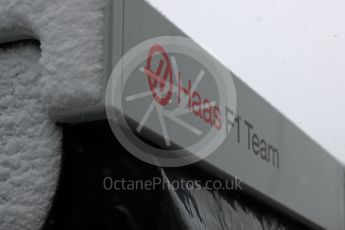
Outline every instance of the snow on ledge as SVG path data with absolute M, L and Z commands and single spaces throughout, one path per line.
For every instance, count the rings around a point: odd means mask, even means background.
M 103 83 L 103 42 L 104 20 L 106 0 L 65 0 L 61 1 L 51 0 L 0 0 L 0 34 L 10 31 L 26 34 L 31 34 L 37 38 L 41 43 L 41 55 L 39 62 L 41 68 L 41 76 L 40 83 L 42 94 L 42 100 L 46 107 L 51 110 L 69 109 L 97 104 L 101 99 L 101 94 Z
M 0 0 L 0 38 L 4 42 L 13 40 L 13 34 L 19 38 L 33 37 L 40 41 L 40 50 L 34 47 L 18 48 L 4 52 L 0 49 L 0 70 L 4 73 L 0 77 L 0 127 L 0 214 L 0 229 L 39 229 L 45 221 L 57 185 L 61 155 L 61 133 L 48 116 L 48 111 L 67 110 L 98 104 L 102 100 L 103 74 L 103 38 L 107 0 Z

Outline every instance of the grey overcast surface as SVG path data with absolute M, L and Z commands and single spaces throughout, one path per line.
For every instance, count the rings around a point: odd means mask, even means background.
M 312 138 L 339 160 L 345 163 L 345 118 L 345 15 L 345 1 L 339 0 L 290 0 L 286 1 L 270 0 L 255 1 L 251 0 L 236 1 L 232 0 L 201 0 L 195 6 L 195 1 L 178 0 L 172 1 L 150 0 L 151 4 L 159 8 L 162 13 L 170 18 L 185 32 L 202 45 L 206 44 L 205 48 L 221 61 L 250 86 L 297 125 Z

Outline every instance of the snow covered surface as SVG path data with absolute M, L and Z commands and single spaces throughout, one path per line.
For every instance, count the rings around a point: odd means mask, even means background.
M 40 48 L 31 45 L 11 48 L 7 50 L 0 49 L 0 216 L 0 229 L 16 230 L 29 229 L 39 229 L 42 225 L 48 212 L 56 186 L 59 172 L 61 136 L 60 131 L 49 118 L 48 110 L 68 109 L 96 104 L 101 100 L 101 92 L 103 84 L 103 68 L 102 51 L 104 16 L 106 0 L 64 0 L 60 1 L 50 0 L 0 0 L 0 34 L 9 31 L 15 31 L 20 33 L 31 34 L 39 40 L 41 44 Z
M 183 224 L 187 229 L 194 230 L 201 230 L 216 229 L 221 230 L 226 229 L 247 230 L 251 229 L 260 230 L 272 230 L 301 229 L 293 223 L 289 223 L 281 217 L 275 217 L 267 213 L 270 212 L 261 212 L 250 207 L 246 207 L 243 201 L 238 200 L 236 195 L 232 194 L 233 191 L 227 191 L 226 193 L 231 196 L 230 200 L 224 197 L 219 190 L 195 189 L 168 189 L 169 194 L 173 202 L 174 206 L 179 214 Z M 167 188 L 174 188 L 163 170 L 162 169 L 161 173 Z M 287 224 L 291 226 L 286 226 Z
M 252 229 L 259 230 L 284 230 L 288 229 L 274 217 L 270 216 L 264 216 L 260 219 L 249 209 L 244 208 L 236 199 L 232 204 L 223 198 L 218 191 L 211 192 L 206 190 L 190 190 L 190 199 L 185 199 L 183 204 L 176 194 L 171 193 L 172 198 L 184 222 L 184 224 L 188 226 L 188 229 L 195 230 L 220 229 L 225 229 L 248 230 Z M 189 209 L 185 209 L 186 205 Z
M 0 48 L 0 55 L 0 177 L 0 229 L 12 230 L 37 229 L 42 225 L 48 212 L 58 179 L 60 160 L 60 148 L 61 132 L 49 118 L 46 110 L 41 100 L 41 88 L 38 83 L 41 77 L 41 69 L 39 65 L 40 51 L 38 47 L 34 45 L 21 45 L 6 49 Z
M 51 109 L 72 108 L 95 104 L 101 99 L 102 75 L 102 48 L 104 17 L 106 0 L 65 0 L 61 1 L 49 0 L 0 0 L 0 33 L 6 31 L 21 31 L 32 34 L 41 42 L 41 56 L 39 60 L 42 76 L 39 83 L 41 85 L 42 99 L 46 106 Z

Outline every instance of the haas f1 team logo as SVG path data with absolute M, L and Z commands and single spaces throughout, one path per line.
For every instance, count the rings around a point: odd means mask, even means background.
M 206 157 L 217 149 L 223 143 L 230 128 L 225 125 L 225 114 L 231 111 L 233 121 L 236 110 L 236 90 L 231 73 L 191 40 L 183 37 L 158 37 L 139 44 L 126 53 L 114 69 L 108 82 L 105 101 L 107 116 L 112 130 L 119 141 L 131 154 L 144 161 L 151 164 L 168 167 L 182 166 L 193 163 Z

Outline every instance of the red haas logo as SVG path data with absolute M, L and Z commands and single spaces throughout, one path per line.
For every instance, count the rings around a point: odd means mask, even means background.
M 113 132 L 122 145 L 132 154 L 138 158 L 150 164 L 168 167 L 175 167 L 187 165 L 203 159 L 216 150 L 225 140 L 232 127 L 227 125 L 234 122 L 237 101 L 235 85 L 231 73 L 189 38 L 173 36 L 164 36 L 151 39 L 138 44 L 127 52 L 113 70 L 107 86 L 105 102 L 108 120 Z M 152 142 L 145 142 L 151 133 L 157 134 Z M 227 114 L 225 108 L 232 108 L 233 114 Z
M 171 63 L 169 58 L 166 52 L 162 46 L 158 45 L 154 45 L 150 50 L 148 55 L 146 68 L 145 66 L 144 71 L 148 77 L 148 79 L 149 87 L 155 100 L 163 106 L 169 103 L 170 100 L 172 95 L 173 89 L 173 76 Z M 160 59 L 159 64 L 157 71 L 154 73 L 151 68 L 152 60 L 153 55 L 157 52 L 160 53 L 163 57 L 164 60 Z M 163 93 L 163 89 L 165 88 L 166 82 L 169 77 L 169 88 L 167 93 L 165 97 L 161 97 L 157 94 L 156 89 L 159 82 L 159 86 L 160 94 Z M 161 77 L 162 69 L 164 64 L 166 64 L 166 68 L 163 77 Z
M 171 61 L 167 53 L 163 47 L 156 44 L 150 48 L 147 59 L 146 68 L 145 66 L 144 71 L 148 78 L 148 83 L 153 97 L 160 105 L 164 106 L 171 102 L 171 96 L 172 98 L 174 84 L 173 79 L 173 75 Z M 222 128 L 221 115 L 219 107 L 212 102 L 207 98 L 203 99 L 200 93 L 191 89 L 192 81 L 188 79 L 188 88 L 183 87 L 181 74 L 180 71 L 176 77 L 177 81 L 177 89 L 178 105 L 186 106 L 181 102 L 181 95 L 188 96 L 188 109 L 196 116 L 203 120 L 203 121 L 219 130 Z M 157 70 L 154 73 L 151 67 L 152 67 L 152 57 L 157 53 L 163 57 L 159 61 Z M 160 97 L 160 94 L 163 94 L 163 89 L 168 85 L 169 89 L 164 97 Z M 162 77 L 162 70 L 164 65 L 166 66 L 165 70 Z M 156 92 L 158 87 L 159 93 Z

